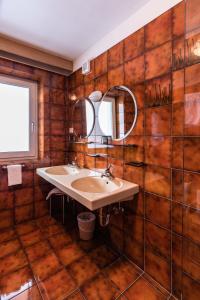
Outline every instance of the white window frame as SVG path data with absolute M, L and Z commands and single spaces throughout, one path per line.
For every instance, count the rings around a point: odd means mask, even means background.
M 38 91 L 37 93 L 38 87 L 37 82 L 31 81 L 24 79 L 17 78 L 5 75 L 0 75 L 0 83 L 22 87 L 29 88 L 29 143 L 30 147 L 29 151 L 7 152 L 0 152 L 0 161 L 11 160 L 33 159 L 36 159 L 38 156 Z

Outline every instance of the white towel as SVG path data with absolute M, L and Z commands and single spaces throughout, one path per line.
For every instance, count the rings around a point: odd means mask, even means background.
M 8 186 L 16 185 L 21 184 L 22 184 L 22 165 L 9 165 L 8 167 L 7 165 L 8 177 Z

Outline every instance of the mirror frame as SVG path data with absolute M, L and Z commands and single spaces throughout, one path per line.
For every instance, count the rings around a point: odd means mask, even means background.
M 84 97 L 84 98 L 79 99 L 74 102 L 72 112 L 72 126 L 74 130 L 74 133 L 76 136 L 84 139 L 84 138 L 88 138 L 91 134 L 94 128 L 95 124 L 95 110 L 94 106 L 92 102 L 88 97 Z M 89 133 L 87 133 L 89 134 L 85 136 L 81 136 L 81 134 L 79 137 L 74 128 L 74 122 L 73 115 L 74 117 L 75 105 L 79 102 L 85 100 L 87 100 L 91 105 L 93 113 L 94 119 L 93 117 L 93 122 L 92 127 Z
M 123 85 L 117 85 L 119 86 L 114 86 L 108 89 L 103 96 L 101 100 L 101 101 L 100 105 L 101 105 L 101 104 L 106 96 L 109 92 L 111 90 L 115 88 L 121 89 L 128 92 L 131 96 L 132 98 L 135 110 L 135 114 L 133 122 L 131 127 L 125 135 L 121 138 L 115 138 L 117 139 L 112 138 L 113 141 L 121 141 L 125 139 L 131 132 L 135 126 L 136 124 L 138 114 L 138 110 L 136 98 L 132 92 L 129 88 Z M 101 129 L 100 122 L 99 124 L 99 125 Z M 98 112 L 98 117 L 99 115 L 99 110 Z M 99 121 L 99 116 L 98 119 Z M 100 107 L 99 105 L 99 109 Z

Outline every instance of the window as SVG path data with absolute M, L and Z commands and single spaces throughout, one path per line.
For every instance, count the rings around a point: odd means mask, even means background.
M 0 75 L 0 159 L 6 160 L 4 159 L 37 158 L 37 83 L 5 76 Z

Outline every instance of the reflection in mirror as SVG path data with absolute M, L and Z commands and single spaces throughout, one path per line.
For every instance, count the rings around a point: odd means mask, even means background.
M 107 91 L 101 101 L 99 108 L 98 115 L 98 119 L 101 132 L 101 135 L 105 137 L 111 138 L 114 140 L 121 140 L 125 138 L 131 132 L 135 125 L 137 117 L 137 105 L 136 100 L 133 94 L 127 87 L 123 86 L 114 86 Z
M 72 114 L 73 126 L 74 132 L 77 137 L 86 138 L 92 133 L 94 127 L 95 117 L 95 113 L 94 108 L 92 103 L 89 99 L 85 98 L 84 99 L 80 99 L 75 102 L 73 109 L 73 116 Z

